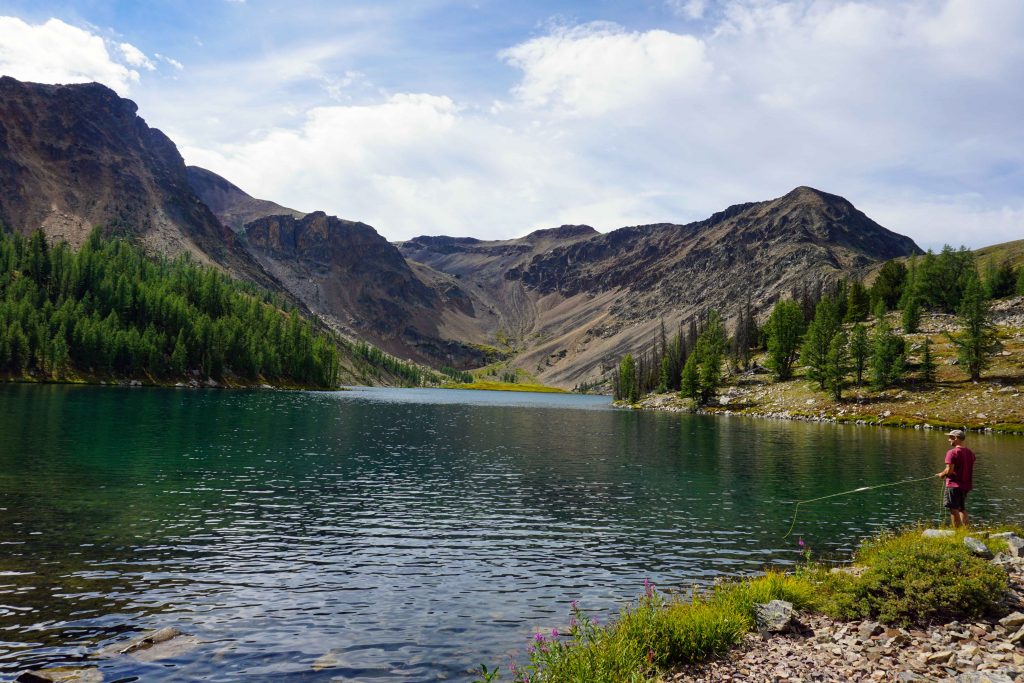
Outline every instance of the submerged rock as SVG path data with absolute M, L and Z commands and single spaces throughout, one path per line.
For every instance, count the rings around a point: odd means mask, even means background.
M 96 667 L 54 667 L 21 673 L 15 680 L 15 683 L 102 683 L 103 675 Z
M 203 643 L 196 637 L 183 633 L 172 627 L 165 627 L 138 637 L 127 642 L 118 642 L 104 648 L 97 655 L 103 657 L 113 657 L 123 655 L 129 655 L 138 661 L 151 662 L 178 656 L 187 653 Z

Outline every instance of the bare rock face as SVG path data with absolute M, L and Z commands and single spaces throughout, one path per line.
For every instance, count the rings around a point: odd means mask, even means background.
M 200 198 L 221 221 L 224 225 L 236 233 L 242 231 L 247 223 L 264 217 L 285 215 L 300 219 L 307 215 L 299 211 L 282 206 L 271 201 L 254 198 L 224 178 L 212 172 L 197 166 L 187 166 L 186 171 L 189 184 Z
M 467 288 L 496 303 L 503 332 L 518 332 L 526 348 L 518 363 L 551 383 L 570 386 L 582 380 L 592 380 L 609 370 L 623 354 L 648 348 L 664 320 L 671 334 L 677 324 L 713 308 L 730 320 L 749 297 L 754 313 L 764 318 L 773 303 L 798 287 L 860 276 L 879 261 L 921 252 L 912 240 L 881 227 L 843 198 L 802 186 L 777 200 L 735 205 L 703 221 L 686 225 L 666 224 L 626 227 L 602 235 L 585 226 L 564 226 L 513 240 L 486 242 L 464 238 L 420 237 L 398 245 L 406 257 L 462 279 Z
M 264 272 L 235 244 L 234 237 L 191 189 L 183 160 L 172 141 L 137 115 L 137 105 L 101 84 L 49 85 L 21 82 L 9 77 L 0 77 L 0 200 L 0 220 L 7 229 L 26 234 L 41 228 L 52 241 L 64 240 L 77 247 L 97 225 L 106 233 L 130 236 L 152 252 L 174 256 L 185 252 L 205 263 L 215 263 L 244 278 L 272 287 Z
M 437 365 L 472 367 L 483 364 L 483 353 L 471 346 L 444 334 L 439 328 L 439 321 L 449 312 L 471 318 L 476 314 L 472 301 L 456 284 L 425 283 L 412 269 L 398 250 L 368 225 L 314 212 L 299 218 L 288 215 L 267 216 L 244 225 L 244 241 L 253 256 L 289 290 L 320 315 L 335 322 L 338 329 L 371 342 L 398 356 Z

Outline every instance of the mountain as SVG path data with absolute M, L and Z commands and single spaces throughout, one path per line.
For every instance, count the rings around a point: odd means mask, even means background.
M 268 216 L 290 216 L 300 219 L 307 215 L 299 211 L 282 206 L 271 201 L 254 198 L 227 180 L 212 172 L 197 166 L 187 166 L 186 173 L 189 185 L 213 213 L 217 216 L 221 223 L 235 232 L 241 232 L 247 223 Z
M 53 241 L 65 240 L 74 246 L 80 245 L 95 226 L 105 226 L 107 233 L 131 234 L 149 251 L 173 255 L 187 253 L 204 263 L 216 263 L 246 278 L 268 284 L 257 265 L 233 244 L 232 236 L 191 188 L 183 161 L 174 144 L 160 131 L 149 127 L 137 114 L 137 105 L 99 84 L 47 85 L 21 82 L 9 77 L 0 77 L 0 222 L 23 233 L 39 228 Z
M 186 167 L 173 142 L 138 116 L 136 105 L 101 85 L 39 85 L 0 77 L 0 222 L 23 235 L 41 227 L 50 239 L 80 244 L 94 226 L 130 236 L 150 252 L 184 254 L 279 292 L 345 336 L 366 340 L 401 358 L 466 369 L 500 358 L 552 384 L 569 387 L 604 375 L 626 351 L 640 351 L 650 344 L 662 322 L 670 329 L 713 307 L 729 319 L 747 297 L 762 317 L 775 300 L 798 287 L 863 274 L 882 260 L 921 252 L 912 241 L 880 226 L 841 197 L 802 186 L 775 200 L 735 205 L 700 222 L 626 227 L 604 234 L 582 224 L 534 231 L 516 239 L 491 241 L 445 236 L 420 237 L 392 245 L 367 224 L 313 212 L 308 214 L 251 196 L 226 179 L 199 167 Z
M 499 309 L 499 326 L 493 336 L 513 335 L 519 342 L 516 364 L 555 384 L 569 386 L 605 374 L 625 352 L 641 350 L 652 342 L 663 319 L 669 329 L 713 307 L 729 318 L 749 296 L 755 311 L 764 315 L 774 301 L 799 286 L 861 275 L 876 262 L 921 251 L 912 240 L 879 226 L 842 197 L 802 186 L 775 200 L 735 205 L 700 222 L 685 225 L 667 224 L 627 227 L 602 235 L 582 226 L 566 226 L 513 240 L 485 243 L 447 238 L 417 238 L 399 245 L 406 257 L 459 277 L 468 290 L 477 289 Z

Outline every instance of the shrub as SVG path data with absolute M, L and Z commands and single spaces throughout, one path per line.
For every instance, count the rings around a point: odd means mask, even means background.
M 972 554 L 962 543 L 963 533 L 944 539 L 923 538 L 919 530 L 868 541 L 862 545 L 856 560 L 867 568 L 859 578 L 833 579 L 831 587 L 831 605 L 826 610 L 842 618 L 873 618 L 885 623 L 903 626 L 922 625 L 953 620 L 973 620 L 998 613 L 1000 599 L 1008 584 L 1003 570 Z

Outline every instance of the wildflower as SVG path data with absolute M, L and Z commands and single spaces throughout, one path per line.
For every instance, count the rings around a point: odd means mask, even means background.
M 653 662 L 654 657 L 654 653 L 653 649 L 649 649 L 647 656 L 647 662 L 650 666 Z
M 799 537 L 798 540 L 798 545 L 802 548 L 806 546 L 805 542 L 802 537 Z
M 578 602 L 579 601 L 573 600 L 570 604 L 571 610 L 576 611 L 579 609 Z
M 569 625 L 571 629 L 575 629 L 578 625 L 577 619 L 575 617 L 571 617 L 569 621 Z
M 654 592 L 654 583 L 653 585 L 646 576 L 644 580 L 644 585 L 645 593 L 648 598 L 652 597 Z
M 591 624 L 595 626 L 597 626 L 599 622 L 597 617 L 596 616 L 591 618 Z
M 551 630 L 551 634 L 552 638 L 556 638 L 559 636 L 559 632 L 557 628 L 552 628 Z
M 543 643 L 544 642 L 544 638 L 543 634 L 540 633 L 536 633 L 534 637 L 535 641 L 539 643 Z

